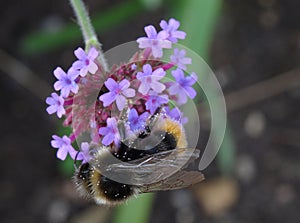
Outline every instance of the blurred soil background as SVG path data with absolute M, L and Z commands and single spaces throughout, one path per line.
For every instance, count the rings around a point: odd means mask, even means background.
M 300 0 L 249 0 L 245 1 L 227 0 L 223 3 L 209 50 L 208 63 L 215 72 L 225 94 L 228 110 L 228 125 L 233 143 L 229 151 L 232 168 L 225 174 L 220 163 L 216 160 L 205 171 L 206 181 L 190 189 L 157 193 L 150 209 L 148 222 L 159 223 L 197 223 L 298 223 L 300 218 L 300 70 L 300 21 L 299 16 Z M 52 71 L 56 66 L 68 67 L 74 59 L 73 50 L 83 45 L 81 36 L 61 46 L 39 51 L 29 50 L 24 43 L 29 34 L 39 31 L 52 32 L 70 23 L 76 24 L 73 13 L 67 1 L 10 0 L 0 2 L 0 25 L 1 29 L 0 42 L 0 141 L 1 145 L 0 160 L 1 173 L 0 182 L 0 222 L 6 223 L 49 222 L 114 222 L 115 209 L 99 207 L 78 197 L 71 182 L 70 175 L 63 171 L 62 163 L 55 158 L 55 150 L 50 147 L 51 135 L 57 132 L 60 124 L 56 117 L 47 115 L 44 99 L 51 93 L 51 86 L 54 81 Z M 104 51 L 125 42 L 134 40 L 143 35 L 143 27 L 148 24 L 158 24 L 160 20 L 169 18 L 170 1 L 150 10 L 145 9 L 131 18 L 102 31 L 97 31 L 103 44 Z M 103 12 L 124 2 L 115 0 L 85 1 L 92 15 Z M 129 218 L 121 222 L 132 222 Z

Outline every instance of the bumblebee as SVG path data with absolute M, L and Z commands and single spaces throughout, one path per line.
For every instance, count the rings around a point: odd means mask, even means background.
M 139 132 L 135 138 L 126 137 L 126 131 L 125 124 L 127 120 L 127 113 L 122 113 L 118 125 L 121 140 L 119 148 L 113 153 L 110 147 L 102 146 L 94 151 L 92 159 L 87 163 L 82 164 L 75 170 L 74 180 L 77 188 L 81 195 L 89 199 L 94 200 L 97 204 L 106 205 L 118 205 L 141 193 L 178 189 L 186 187 L 204 180 L 204 175 L 198 171 L 188 171 L 184 170 L 187 164 L 198 158 L 199 154 L 199 150 L 186 148 L 187 144 L 185 133 L 181 123 L 162 114 L 160 107 L 148 120 L 144 131 Z M 114 179 L 110 179 L 115 175 L 120 176 L 124 176 L 122 182 L 128 182 L 128 184 L 119 182 Z M 110 163 L 107 161 L 111 156 L 121 161 L 118 163 Z M 105 167 L 105 174 L 102 167 Z M 111 177 L 107 177 L 109 172 Z

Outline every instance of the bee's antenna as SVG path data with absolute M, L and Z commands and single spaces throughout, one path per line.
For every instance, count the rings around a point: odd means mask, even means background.
M 76 164 L 77 158 L 80 152 L 81 151 L 77 151 L 74 161 L 74 168 L 76 172 L 78 169 L 77 165 Z

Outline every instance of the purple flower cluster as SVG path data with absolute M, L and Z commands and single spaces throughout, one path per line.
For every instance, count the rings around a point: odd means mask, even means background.
M 185 32 L 179 30 L 180 23 L 173 18 L 168 21 L 162 20 L 160 24 L 161 29 L 158 33 L 153 25 L 145 26 L 146 37 L 141 37 L 136 40 L 141 50 L 133 56 L 128 64 L 114 65 L 108 73 L 103 74 L 103 69 L 97 60 L 99 52 L 95 48 L 91 48 L 87 53 L 81 48 L 76 49 L 74 53 L 77 59 L 66 72 L 60 66 L 54 70 L 54 75 L 57 79 L 53 88 L 61 94 L 53 93 L 45 100 L 48 105 L 47 111 L 50 115 L 56 113 L 59 118 L 66 116 L 64 124 L 72 127 L 73 131 L 71 135 L 61 137 L 54 135 L 51 144 L 57 151 L 57 158 L 64 160 L 69 154 L 72 159 L 88 162 L 90 158 L 89 151 L 91 143 L 101 144 L 118 148 L 121 139 L 118 128 L 119 119 L 118 114 L 128 108 L 128 116 L 125 124 L 126 134 L 135 134 L 144 130 L 147 120 L 159 107 L 163 107 L 165 115 L 185 125 L 188 120 L 177 106 L 187 104 L 188 98 L 195 99 L 196 93 L 193 87 L 197 80 L 197 76 L 194 72 L 187 76 L 185 71 L 192 62 L 191 58 L 186 57 L 186 50 L 175 48 L 168 64 L 159 60 L 163 55 L 163 49 L 171 49 L 173 43 L 185 38 Z M 96 130 L 91 133 L 91 142 L 81 142 L 80 151 L 76 151 L 71 144 L 82 134 L 92 128 Z M 87 101 L 92 91 L 100 93 L 95 103 L 88 105 Z M 94 120 L 90 120 L 88 113 L 94 113 Z M 77 118 L 72 117 L 74 109 L 77 113 Z M 76 100 L 73 99 L 76 94 Z
M 93 74 L 97 71 L 98 67 L 94 61 L 98 54 L 95 48 L 91 48 L 87 55 L 82 48 L 79 48 L 74 52 L 78 60 L 74 62 L 72 66 L 68 69 L 67 73 L 60 67 L 56 68 L 53 73 L 57 80 L 54 84 L 54 89 L 61 92 L 59 97 L 56 93 L 52 93 L 51 96 L 46 99 L 46 102 L 49 106 L 46 111 L 50 114 L 57 112 L 57 117 L 61 118 L 63 113 L 64 115 L 65 113 L 63 106 L 64 102 L 64 98 L 67 98 L 71 93 L 76 94 L 79 88 L 77 82 L 79 76 L 83 77 L 89 72 Z
M 69 103 L 65 101 L 71 95 L 77 94 L 79 89 L 78 82 L 80 77 L 84 77 L 88 73 L 95 74 L 98 68 L 97 64 L 94 61 L 98 55 L 98 51 L 94 48 L 91 48 L 87 55 L 82 48 L 78 48 L 74 53 L 78 60 L 73 63 L 66 73 L 60 66 L 56 68 L 53 73 L 57 80 L 54 84 L 54 88 L 56 91 L 60 91 L 60 96 L 56 93 L 51 93 L 51 97 L 46 97 L 46 103 L 49 105 L 46 110 L 48 114 L 52 114 L 56 113 L 59 118 L 66 114 L 65 106 Z M 61 138 L 53 134 L 53 139 L 51 142 L 52 147 L 57 148 L 57 158 L 64 160 L 69 153 L 73 160 L 78 152 L 73 148 L 71 144 L 72 140 L 68 137 L 64 136 Z M 86 160 L 86 156 L 80 153 L 77 157 L 78 160 Z
M 178 29 L 180 25 L 179 21 L 174 20 L 176 19 L 171 18 L 168 23 L 164 20 L 161 21 L 160 26 L 162 29 L 158 34 L 154 26 L 150 25 L 145 27 L 145 31 L 147 35 L 147 37 L 141 37 L 136 40 L 139 44 L 139 48 L 143 49 L 144 48 L 150 48 L 152 51 L 153 56 L 157 58 L 161 58 L 163 54 L 163 48 L 168 48 L 168 49 L 172 47 L 172 43 L 176 43 L 179 39 L 185 39 L 186 33 L 182 31 L 179 31 Z

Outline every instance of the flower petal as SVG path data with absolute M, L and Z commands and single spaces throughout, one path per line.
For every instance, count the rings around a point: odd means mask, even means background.
M 168 23 L 164 20 L 162 20 L 159 25 L 160 25 L 161 28 L 165 30 L 168 28 Z
M 82 48 L 78 47 L 80 48 L 77 48 L 74 52 L 75 56 L 80 60 L 84 60 L 88 57 L 87 56 L 85 52 Z
M 97 64 L 91 61 L 90 60 L 89 68 L 88 66 L 88 70 L 91 74 L 95 74 L 98 69 L 98 68 Z
M 114 140 L 115 136 L 112 134 L 108 134 L 106 135 L 105 135 L 102 141 L 103 144 L 107 146 L 111 144 Z
M 103 102 L 103 106 L 106 107 L 113 103 L 116 99 L 116 95 L 114 93 L 110 92 L 106 93 L 102 95 L 99 97 L 100 101 L 102 101 Z
M 125 106 L 126 100 L 126 98 L 125 97 L 121 95 L 117 95 L 116 100 L 117 107 L 119 111 L 122 111 Z
M 178 95 L 177 93 L 178 97 L 177 103 L 180 105 L 185 104 L 187 101 L 187 94 L 183 92 L 179 94 Z
M 53 97 L 47 97 L 46 99 L 46 103 L 49 105 L 51 105 L 55 103 L 56 102 Z
M 188 96 L 192 99 L 196 97 L 195 96 L 197 95 L 197 92 L 191 87 L 185 87 L 186 92 Z
M 154 70 L 152 74 L 152 76 L 155 76 L 164 77 L 166 73 L 164 70 L 165 69 L 159 68 L 155 70 Z
M 101 135 L 106 135 L 110 132 L 110 128 L 106 127 L 101 127 L 100 129 L 99 127 L 98 133 Z
M 152 71 L 152 66 L 150 64 L 146 64 L 144 65 L 143 66 L 143 71 L 145 76 L 151 75 L 153 70 Z
M 183 31 L 174 31 L 176 32 L 172 32 L 172 37 L 178 39 L 185 39 L 186 37 L 186 33 Z
M 99 54 L 99 53 L 96 48 L 93 47 L 91 48 L 90 49 L 87 56 L 89 59 L 93 61 L 95 59 L 96 59 Z
M 56 81 L 54 84 L 54 89 L 57 91 L 63 88 L 63 85 L 62 81 Z
M 131 88 L 129 88 L 127 89 L 122 92 L 124 96 L 129 97 L 134 97 L 135 95 L 135 90 Z
M 139 44 L 139 48 L 146 48 L 151 47 L 151 43 L 148 38 L 144 37 L 141 37 L 137 39 L 137 41 Z
M 78 60 L 74 62 L 73 61 L 72 67 L 75 69 L 79 70 L 83 68 L 84 66 L 84 65 L 83 61 Z
M 114 79 L 110 78 L 109 77 L 107 81 L 105 81 L 105 85 L 109 90 L 110 91 L 114 91 L 117 87 L 118 89 L 118 84 L 117 83 Z
M 150 89 L 150 85 L 147 84 L 142 82 L 138 89 L 138 90 L 141 94 L 146 95 Z
M 175 78 L 176 82 L 179 82 L 184 79 L 184 73 L 180 68 L 176 68 L 178 69 L 174 70 L 171 72 L 173 77 Z
M 169 27 L 173 28 L 171 29 L 173 30 L 177 30 L 179 28 L 180 24 L 181 23 L 173 18 L 172 18 L 170 19 L 169 19 L 168 23 L 169 21 Z
M 46 109 L 47 113 L 51 115 L 52 114 L 56 112 L 57 110 L 57 108 L 56 107 L 52 105 L 53 106 L 50 106 Z
M 61 67 L 57 67 L 53 72 L 55 77 L 59 80 L 64 78 L 66 75 L 66 74 L 62 69 Z
M 138 114 L 135 108 L 134 108 L 130 109 L 130 110 L 128 114 L 128 121 L 131 122 L 136 119 L 138 118 Z
M 163 30 L 159 32 L 157 36 L 157 39 L 161 40 L 165 40 L 168 41 L 166 40 L 169 36 L 169 33 Z M 170 42 L 169 40 L 168 42 Z
M 68 152 L 67 148 L 63 147 L 57 150 L 57 154 L 56 155 L 58 159 L 65 160 L 68 153 Z
M 120 85 L 118 87 L 122 90 L 124 90 L 128 88 L 130 84 L 130 83 L 127 79 L 123 79 L 121 82 L 120 81 L 118 85 Z
M 155 39 L 157 35 L 157 32 L 154 26 L 153 25 L 149 25 L 144 28 L 144 29 L 148 37 L 152 39 Z
M 151 85 L 151 87 L 155 92 L 160 93 L 164 90 L 165 90 L 166 86 L 163 84 L 159 82 L 152 82 Z
M 79 76 L 79 71 L 73 68 L 74 67 L 69 67 L 71 68 L 67 71 L 67 75 L 70 80 L 73 81 Z
M 169 93 L 172 95 L 176 95 L 180 90 L 181 89 L 178 83 L 173 83 L 172 81 L 172 85 L 168 88 Z
M 63 114 L 64 115 L 66 113 L 64 108 L 63 107 L 64 106 L 59 107 L 57 110 L 57 114 L 58 118 L 61 118 Z
M 161 47 L 157 46 L 153 46 L 152 49 L 152 53 L 155 58 L 161 58 L 163 54 L 163 51 Z

